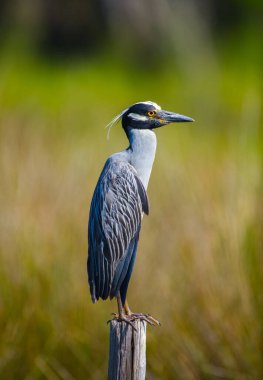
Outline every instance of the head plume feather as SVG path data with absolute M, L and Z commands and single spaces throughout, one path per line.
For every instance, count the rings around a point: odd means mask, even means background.
M 107 135 L 107 139 L 109 139 L 110 133 L 111 128 L 118 123 L 124 114 L 128 109 L 127 107 L 125 110 L 124 110 L 119 114 L 112 120 L 106 125 L 105 129 L 108 129 Z

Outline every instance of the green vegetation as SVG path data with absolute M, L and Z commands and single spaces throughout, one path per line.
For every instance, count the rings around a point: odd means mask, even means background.
M 22 379 L 66 379 L 105 379 L 107 370 L 108 336 L 107 320 L 116 308 L 115 302 L 100 302 L 93 306 L 90 299 L 86 273 L 86 230 L 90 201 L 98 176 L 106 158 L 111 153 L 122 149 L 128 144 L 120 126 L 114 127 L 109 143 L 103 128 L 117 112 L 135 101 L 152 99 L 167 109 L 189 115 L 197 120 L 193 125 L 171 125 L 158 131 L 158 153 L 149 188 L 150 216 L 144 219 L 135 271 L 129 288 L 128 299 L 133 310 L 151 313 L 163 323 L 161 329 L 148 328 L 148 379 L 263 379 L 263 280 L 262 253 L 263 247 L 262 194 L 262 86 L 260 82 L 261 58 L 258 52 L 259 44 L 246 40 L 242 49 L 230 44 L 215 56 L 196 57 L 188 51 L 188 62 L 172 61 L 159 71 L 141 72 L 104 56 L 91 60 L 59 64 L 34 57 L 18 48 L 4 48 L 1 55 L 0 110 L 1 221 L 0 270 L 0 377 L 5 380 Z

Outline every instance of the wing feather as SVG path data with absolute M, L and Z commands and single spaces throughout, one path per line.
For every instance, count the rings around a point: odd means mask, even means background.
M 100 298 L 105 299 L 116 295 L 127 272 L 135 244 L 135 235 L 138 237 L 143 213 L 148 214 L 149 210 L 147 194 L 142 183 L 139 178 L 135 169 L 129 163 L 112 157 L 106 163 L 96 186 L 91 204 L 88 231 L 88 271 L 90 290 L 93 303 Z

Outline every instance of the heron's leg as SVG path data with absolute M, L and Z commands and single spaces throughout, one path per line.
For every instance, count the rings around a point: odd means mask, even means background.
M 125 314 L 130 316 L 131 314 L 132 316 L 132 313 L 129 307 L 127 300 L 126 299 L 123 307 L 124 307 Z
M 131 326 L 135 331 L 136 329 L 132 322 L 136 319 L 130 318 L 130 316 L 129 315 L 125 315 L 125 314 L 121 299 L 120 292 L 118 292 L 117 296 L 118 314 L 114 313 L 111 314 L 115 317 L 112 318 L 120 322 L 125 322 Z M 109 320 L 108 322 L 110 322 Z
M 118 312 L 119 316 L 122 316 L 124 314 L 123 311 L 123 307 L 121 299 L 120 292 L 118 292 L 117 297 Z

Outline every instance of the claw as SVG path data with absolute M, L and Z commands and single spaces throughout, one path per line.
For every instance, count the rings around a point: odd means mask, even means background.
M 155 324 L 149 319 L 145 316 L 141 316 L 139 317 L 135 317 L 131 320 L 134 321 L 137 319 L 143 320 L 144 321 L 148 323 L 152 326 L 155 326 Z
M 144 321 L 152 326 L 161 326 L 161 323 L 150 315 L 151 314 L 133 313 L 129 314 L 131 315 L 123 315 L 125 314 L 120 315 L 116 313 L 112 313 L 110 314 L 114 317 L 113 318 L 112 320 L 118 320 L 116 321 L 121 322 L 123 321 L 130 325 L 136 332 L 137 330 L 133 323 L 131 323 L 135 321 L 138 319 Z M 111 320 L 110 320 L 106 322 L 108 323 L 107 324 L 112 321 Z
M 132 327 L 132 329 L 136 331 L 137 333 L 137 330 L 133 323 L 132 323 L 135 319 L 128 317 L 130 316 L 120 315 L 116 313 L 112 313 L 110 314 L 114 316 L 113 317 L 112 319 L 107 321 L 107 324 L 111 322 L 113 320 L 115 320 L 119 322 L 125 322 Z
M 123 321 L 124 321 L 132 327 L 132 329 L 136 331 L 137 333 L 137 329 L 132 322 L 133 322 L 133 320 L 129 318 L 125 317 L 127 316 L 123 316 L 119 318 L 118 317 L 118 321 L 122 322 Z
M 131 313 L 131 318 L 132 316 L 133 320 L 138 319 L 146 321 L 148 323 L 153 326 L 161 326 L 161 323 L 150 315 L 149 314 L 135 313 Z
M 161 326 L 161 323 L 153 317 L 152 316 L 148 314 L 147 317 L 149 319 L 153 322 L 154 326 L 155 325 Z

